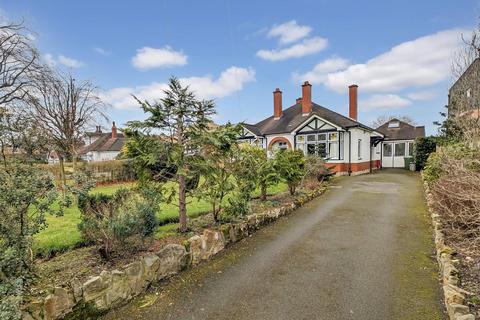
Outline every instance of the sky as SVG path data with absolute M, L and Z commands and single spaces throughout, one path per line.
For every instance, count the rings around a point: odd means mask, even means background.
M 131 95 L 150 101 L 161 98 L 169 77 L 176 76 L 202 99 L 214 99 L 217 107 L 216 123 L 239 122 L 255 123 L 273 114 L 273 91 L 278 87 L 283 91 L 283 108 L 290 107 L 301 94 L 301 82 L 312 82 L 312 101 L 348 116 L 348 85 L 356 83 L 359 87 L 359 121 L 367 125 L 381 115 L 407 115 L 420 125 L 426 125 L 427 134 L 437 133 L 432 121 L 441 120 L 439 113 L 447 103 L 448 89 L 453 81 L 450 70 L 453 54 L 460 44 L 462 33 L 467 37 L 480 21 L 480 0 L 364 1 L 241 1 L 225 0 L 203 1 L 162 0 L 152 1 L 115 1 L 111 0 L 53 1 L 1 0 L 0 14 L 11 22 L 23 19 L 32 33 L 32 38 L 46 63 L 73 73 L 76 78 L 92 80 L 101 90 L 100 95 L 109 105 L 107 112 L 110 119 L 122 127 L 127 121 L 146 117 Z

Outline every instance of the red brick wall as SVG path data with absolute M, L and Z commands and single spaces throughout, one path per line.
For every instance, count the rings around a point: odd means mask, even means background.
M 348 172 L 349 170 L 349 164 L 347 163 L 328 163 L 326 164 L 327 168 L 328 168 L 334 172 Z M 370 163 L 371 162 L 367 161 L 366 162 L 356 163 L 351 163 L 351 170 L 352 172 L 356 172 L 368 170 L 370 169 Z M 380 160 L 372 160 L 372 169 L 375 170 L 380 168 Z

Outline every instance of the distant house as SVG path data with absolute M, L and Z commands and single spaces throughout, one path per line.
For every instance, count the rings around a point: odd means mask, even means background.
M 480 111 L 480 58 L 476 58 L 471 64 L 452 86 L 449 90 L 448 103 L 448 117 L 468 114 L 469 115 L 475 117 L 476 119 L 480 118 L 479 109 Z
M 243 124 L 243 132 L 239 138 L 241 142 L 257 145 L 267 150 L 270 155 L 273 150 L 284 149 L 297 149 L 308 155 L 319 155 L 325 159 L 328 167 L 333 171 L 339 174 L 356 174 L 363 173 L 380 168 L 380 143 L 383 138 L 382 134 L 371 128 L 357 121 L 357 85 L 349 86 L 349 117 L 345 116 L 312 102 L 312 86 L 306 81 L 302 86 L 302 97 L 297 99 L 295 104 L 284 110 L 282 104 L 282 92 L 277 88 L 273 93 L 273 115 L 255 124 Z
M 85 140 L 86 145 L 79 150 L 82 159 L 89 161 L 107 161 L 116 159 L 126 142 L 126 137 L 121 133 L 117 132 L 117 127 L 113 121 L 111 132 L 106 133 L 102 132 L 101 127 L 97 125 L 95 132 L 87 132 Z
M 425 137 L 425 126 L 414 126 L 394 118 L 377 128 L 376 131 L 384 135 L 384 140 L 382 143 L 382 152 L 381 156 L 382 162 L 382 167 L 404 167 L 404 157 L 409 157 L 413 156 L 414 140 L 418 137 Z

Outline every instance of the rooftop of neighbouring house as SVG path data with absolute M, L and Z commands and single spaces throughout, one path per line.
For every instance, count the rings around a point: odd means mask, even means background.
M 380 132 L 385 136 L 385 140 L 413 140 L 418 137 L 425 137 L 425 126 L 415 126 L 401 120 L 394 118 L 385 123 L 377 128 L 376 131 Z
M 100 127 L 98 125 L 95 132 L 87 132 L 86 135 L 90 137 L 97 137 L 93 143 L 86 145 L 81 148 L 79 152 L 80 154 L 84 154 L 95 151 L 98 152 L 105 152 L 112 151 L 117 152 L 121 151 L 127 140 L 123 133 L 118 133 L 114 121 L 112 127 L 112 132 L 102 132 Z

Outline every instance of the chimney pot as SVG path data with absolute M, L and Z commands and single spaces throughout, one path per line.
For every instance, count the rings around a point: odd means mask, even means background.
M 275 120 L 281 118 L 282 114 L 282 91 L 278 88 L 277 87 L 273 93 L 274 99 L 274 118 Z
M 311 90 L 311 84 L 307 81 L 306 80 L 302 86 L 302 96 L 301 100 L 302 108 L 302 115 L 306 115 L 310 113 L 312 109 Z
M 354 120 L 357 121 L 358 111 L 358 103 L 357 99 L 358 93 L 358 85 L 354 84 L 353 84 L 349 86 L 349 117 Z
M 112 124 L 112 132 L 111 135 L 112 133 L 111 137 L 114 139 L 117 138 L 117 128 L 115 124 L 115 121 L 113 121 Z

